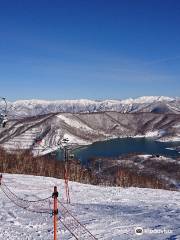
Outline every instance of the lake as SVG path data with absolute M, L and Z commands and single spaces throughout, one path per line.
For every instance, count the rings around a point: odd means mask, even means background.
M 180 153 L 174 150 L 166 149 L 175 147 L 180 146 L 180 142 L 160 142 L 153 140 L 155 139 L 141 138 L 116 138 L 118 139 L 113 139 L 105 141 L 97 142 L 74 151 L 75 157 L 75 158 L 80 160 L 83 163 L 87 163 L 89 158 L 96 157 L 117 157 L 124 154 L 134 153 L 151 154 L 155 154 L 167 156 L 175 158 L 180 157 Z M 62 159 L 62 155 L 59 151 L 56 156 L 57 156 L 57 159 Z

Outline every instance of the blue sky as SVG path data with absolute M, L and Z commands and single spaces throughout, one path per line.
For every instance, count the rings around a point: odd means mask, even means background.
M 4 1 L 0 0 L 0 96 L 6 96 L 9 100 L 38 98 L 39 99 L 78 99 L 82 98 L 101 99 L 113 98 L 118 99 L 148 95 L 180 96 L 180 0 L 174 0 L 101 0 L 33 0 L 29 1 L 11 0 Z

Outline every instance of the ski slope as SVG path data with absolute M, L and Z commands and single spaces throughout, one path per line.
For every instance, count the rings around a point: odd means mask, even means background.
M 132 188 L 107 187 L 87 185 L 78 183 L 70 182 L 71 204 L 66 206 L 78 220 L 88 228 L 98 239 L 105 240 L 126 240 L 141 239 L 150 240 L 159 239 L 166 240 L 164 239 L 175 240 L 180 239 L 180 192 L 175 192 L 163 190 Z M 47 214 L 41 214 L 30 212 L 15 205 L 8 199 L 0 189 L 0 240 L 48 240 L 53 239 L 53 217 Z M 52 178 L 22 175 L 3 174 L 3 182 L 18 196 L 30 200 L 36 200 L 50 196 L 52 193 L 54 185 L 58 186 L 60 201 L 63 201 L 64 193 L 64 181 Z M 63 227 L 61 224 L 59 224 L 58 239 L 63 240 L 74 239 Z M 142 227 L 145 232 L 141 235 L 135 235 L 135 227 Z M 62 214 L 59 211 L 59 216 Z

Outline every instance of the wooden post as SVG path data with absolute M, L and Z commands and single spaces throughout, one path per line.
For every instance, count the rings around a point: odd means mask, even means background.
M 54 219 L 54 240 L 57 240 L 57 222 L 58 208 L 58 193 L 57 188 L 58 187 L 54 186 L 54 191 L 52 195 L 52 196 L 54 199 L 54 207 L 53 211 Z

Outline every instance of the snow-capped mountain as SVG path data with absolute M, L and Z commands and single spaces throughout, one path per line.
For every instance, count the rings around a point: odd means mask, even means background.
M 75 100 L 59 100 L 55 101 L 37 100 L 20 100 L 13 102 L 8 102 L 8 115 L 11 117 L 33 116 L 43 114 L 59 112 L 68 112 L 72 113 L 87 112 L 96 112 L 111 111 L 115 111 L 123 113 L 144 112 L 167 113 L 173 113 L 180 114 L 180 98 L 176 98 L 152 96 L 147 96 L 145 97 L 140 97 L 136 99 L 116 100 L 89 100 L 85 99 Z M 3 110 L 3 104 L 1 101 L 0 106 Z

